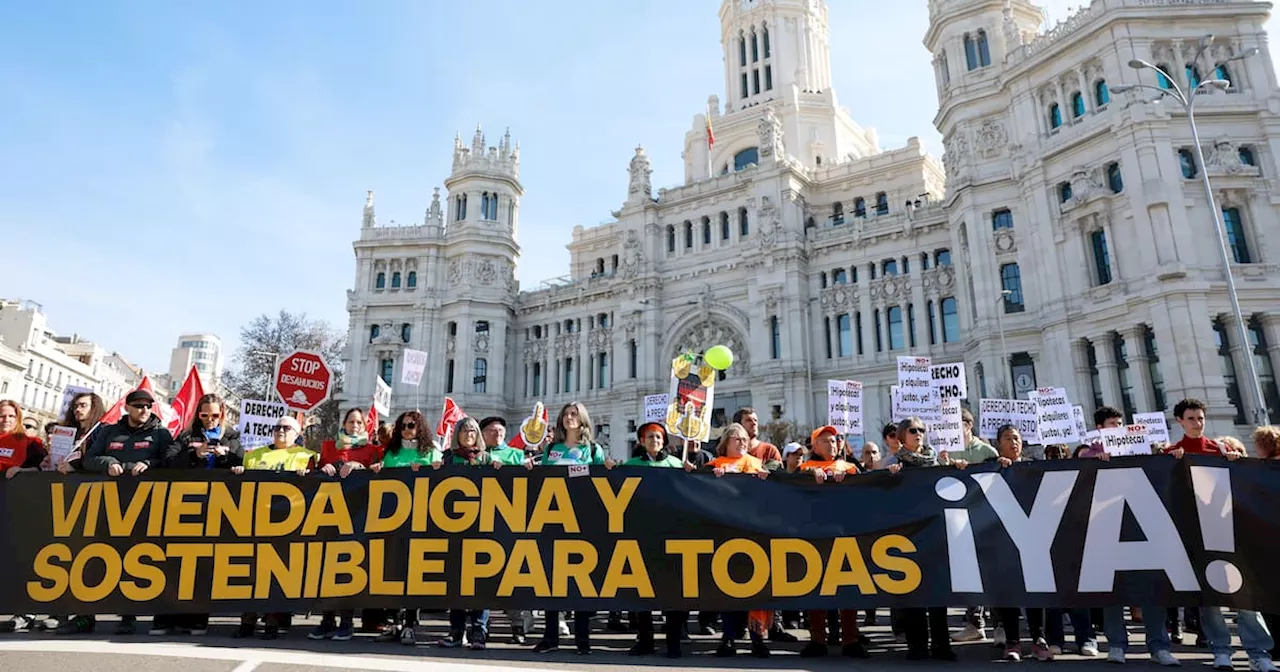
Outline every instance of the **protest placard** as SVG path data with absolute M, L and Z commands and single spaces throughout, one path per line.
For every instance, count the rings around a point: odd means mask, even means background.
M 964 450 L 961 409 L 959 397 L 952 397 L 941 400 L 940 412 L 938 421 L 926 423 L 928 444 L 938 452 L 958 452 Z
M 241 435 L 240 441 L 243 449 L 247 450 L 271 444 L 273 440 L 273 431 L 280 418 L 288 413 L 288 409 L 285 404 L 272 401 L 254 400 L 241 400 L 239 421 L 237 427 Z
M 375 389 L 373 397 L 373 406 L 379 415 L 385 418 L 390 416 L 392 389 L 389 385 L 385 383 L 381 377 L 375 377 Z
M 644 422 L 663 422 L 665 416 L 669 405 L 669 394 L 659 394 L 647 395 L 643 397 L 644 415 Z
M 842 434 L 853 434 L 860 435 L 864 434 L 863 423 L 862 398 L 863 387 L 859 381 L 828 380 L 828 424 L 832 425 Z
M 951 363 L 947 364 L 934 364 L 930 366 L 931 385 L 939 390 L 940 398 L 944 400 L 951 398 L 962 399 L 967 398 L 967 386 L 965 374 L 965 365 L 961 363 Z
M 980 437 L 985 439 L 994 440 L 1000 426 L 1010 424 L 1018 428 L 1024 443 L 1040 443 L 1038 428 L 1037 406 L 1034 401 L 1024 400 L 980 399 L 979 409 Z
M 1101 438 L 1103 451 L 1111 456 L 1138 455 L 1150 455 L 1151 451 L 1147 425 L 1134 424 L 1126 426 L 1111 428 L 1104 428 L 1099 431 Z
M 1029 398 L 1037 404 L 1037 430 L 1042 444 L 1061 444 L 1074 443 L 1079 440 L 1074 413 L 1064 388 L 1042 387 L 1029 393 Z
M 1170 434 L 1164 411 L 1156 411 L 1147 413 L 1134 413 L 1132 422 L 1136 425 L 1143 425 L 1147 427 L 1147 432 L 1148 440 L 1151 444 L 1162 443 L 1170 443 Z
M 403 355 L 402 376 L 401 383 L 409 385 L 416 386 L 420 385 L 428 358 L 428 352 L 406 348 Z

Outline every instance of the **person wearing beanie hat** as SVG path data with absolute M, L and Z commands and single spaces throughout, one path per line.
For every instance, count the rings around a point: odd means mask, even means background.
M 621 466 L 663 467 L 672 468 L 682 468 L 682 464 L 680 458 L 666 452 L 667 434 L 662 424 L 655 422 L 646 422 L 637 429 L 637 439 L 642 449 L 641 454 L 624 462 Z

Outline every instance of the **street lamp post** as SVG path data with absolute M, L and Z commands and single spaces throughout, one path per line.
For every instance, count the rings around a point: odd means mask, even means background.
M 997 298 L 996 307 L 997 324 L 1000 336 L 1002 357 L 1001 372 L 1001 382 L 1009 399 L 1014 397 L 1013 388 L 1009 376 L 1009 358 L 1004 328 L 1002 318 L 1005 308 L 1006 298 L 1012 294 L 1012 290 L 1002 289 Z
M 1236 289 L 1225 227 L 1221 213 L 1218 208 L 1206 166 L 1194 113 L 1195 102 L 1199 96 L 1214 90 L 1225 91 L 1231 86 L 1229 81 L 1215 78 L 1204 81 L 1184 92 L 1173 76 L 1159 67 L 1141 59 L 1133 59 L 1127 64 L 1136 70 L 1151 69 L 1161 74 L 1169 85 L 1169 89 L 1142 84 L 1116 86 L 1111 89 L 1116 93 L 1145 89 L 1156 91 L 1160 96 L 1172 98 L 1183 106 L 1191 131 L 1194 150 L 1209 208 L 1214 220 L 1214 230 L 1217 236 L 1227 289 L 1237 328 L 1236 336 L 1243 350 L 1255 425 L 1259 426 L 1269 424 L 1268 414 L 1251 348 L 1250 341 Z M 1195 68 L 1213 40 L 1213 35 L 1205 35 L 1200 41 L 1198 50 L 1191 62 Z M 1252 47 L 1228 59 L 1222 63 L 1240 60 L 1258 54 L 1258 48 Z M 1220 62 L 1213 69 L 1216 75 Z

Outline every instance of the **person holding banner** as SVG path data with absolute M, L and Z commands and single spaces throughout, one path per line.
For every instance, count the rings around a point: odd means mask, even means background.
M 207 394 L 200 398 L 190 426 L 177 437 L 165 456 L 164 467 L 174 469 L 228 469 L 242 464 L 243 456 L 239 432 L 234 428 L 225 426 L 226 413 L 224 400 L 216 394 Z M 154 636 L 164 636 L 174 632 L 183 632 L 198 636 L 207 635 L 209 614 L 158 614 L 154 618 L 150 634 Z
M 368 426 L 362 409 L 352 408 L 345 413 L 342 426 L 334 440 L 323 442 L 320 455 L 320 471 L 331 477 L 347 478 L 354 470 L 364 470 L 381 459 L 381 447 L 369 441 Z M 308 639 L 317 640 L 349 641 L 354 635 L 354 609 L 345 609 L 340 612 L 326 611 L 322 613 L 321 623 L 307 635 Z
M 318 457 L 317 453 L 295 444 L 301 428 L 297 419 L 291 416 L 282 416 L 273 428 L 273 443 L 250 451 L 245 455 L 242 466 L 231 467 L 232 473 L 243 474 L 245 470 L 261 470 L 283 472 L 293 472 L 300 476 L 306 475 Z M 266 614 L 262 640 L 279 639 L 281 629 L 288 627 L 292 614 L 288 612 L 274 612 Z M 240 638 L 253 637 L 259 614 L 250 612 L 242 614 L 239 628 L 233 636 Z
M 17 403 L 11 400 L 1 400 L 0 405 L 0 468 L 4 471 L 6 478 L 12 478 L 21 471 L 38 469 L 46 454 L 42 442 L 37 438 L 28 437 L 24 423 L 22 410 Z M 38 623 L 35 614 L 15 614 L 11 620 L 0 622 L 0 632 L 13 632 L 37 627 Z
M 376 474 L 385 468 L 409 468 L 414 471 L 432 463 L 436 452 L 436 447 L 423 415 L 417 410 L 402 412 L 396 419 L 388 434 L 381 460 L 370 465 L 369 470 Z M 416 642 L 416 631 L 419 613 L 417 608 L 405 608 L 400 611 L 399 625 L 393 625 L 385 629 L 377 638 L 378 643 L 398 641 L 404 646 L 414 646 Z
M 673 468 L 682 468 L 683 464 L 680 459 L 665 452 L 667 437 L 663 424 L 658 422 L 646 422 L 637 429 L 637 438 L 643 450 L 642 454 L 623 463 L 622 467 Z M 629 650 L 627 655 L 636 656 L 650 655 L 655 653 L 653 611 L 631 612 L 630 619 L 635 625 L 638 633 L 637 640 Z M 667 658 L 678 658 L 682 655 L 681 646 L 683 626 L 687 621 L 689 615 L 687 611 L 663 611 L 666 652 Z
M 72 397 L 61 425 L 76 428 L 71 452 L 51 466 L 63 475 L 82 469 L 82 458 L 85 446 L 92 444 L 95 434 L 100 428 L 100 421 L 106 412 L 105 404 L 100 396 L 91 392 L 79 392 Z M 96 616 L 91 614 L 76 614 L 63 619 L 49 619 L 62 621 L 55 626 L 57 635 L 85 634 L 92 632 L 96 626 Z
M 880 469 L 889 470 L 893 465 L 898 464 L 898 453 L 900 450 L 901 444 L 898 438 L 898 425 L 894 423 L 888 423 L 882 430 L 882 441 L 885 451 L 880 462 Z
M 505 441 L 507 426 L 505 418 L 494 416 L 489 416 L 480 421 L 481 436 L 486 450 L 490 456 L 491 464 L 495 469 L 499 469 L 504 465 L 525 465 L 529 470 L 533 468 L 532 460 L 527 459 L 523 449 L 510 447 Z M 527 633 L 534 628 L 534 620 L 531 610 L 504 610 L 511 624 L 513 641 L 516 645 L 526 645 Z
M 754 409 L 750 407 L 745 407 L 738 410 L 733 417 L 733 422 L 742 425 L 749 437 L 748 453 L 762 462 L 766 469 L 773 471 L 781 468 L 782 458 L 780 451 L 774 444 L 760 440 L 758 436 L 759 423 L 758 416 Z
M 946 607 L 931 607 L 927 608 L 907 608 L 901 610 L 901 619 L 908 649 L 907 660 L 922 660 L 929 659 L 953 661 L 958 659 L 951 646 L 948 628 Z M 905 469 L 933 468 L 939 466 L 937 453 L 925 443 L 926 427 L 919 417 L 909 417 L 898 423 L 896 439 L 899 447 L 895 454 L 897 461 L 886 468 L 893 474 Z
M 611 470 L 616 464 L 612 458 L 605 456 L 603 448 L 593 440 L 593 431 L 590 416 L 585 406 L 576 400 L 565 405 L 557 416 L 551 442 L 540 457 L 542 467 L 602 465 Z M 543 639 L 532 650 L 537 653 L 547 653 L 557 651 L 559 647 L 559 611 L 546 610 Z M 575 611 L 573 631 L 577 651 L 581 656 L 590 654 L 590 627 L 595 611 Z
M 839 429 L 829 425 L 820 427 L 812 432 L 810 438 L 812 453 L 809 460 L 800 465 L 801 473 L 812 473 L 816 482 L 820 484 L 829 479 L 837 483 L 842 482 L 848 472 L 858 473 L 858 465 L 841 460 L 839 444 Z M 858 611 L 850 609 L 839 609 L 838 614 L 841 638 L 842 656 L 865 659 L 870 657 L 858 627 Z M 799 654 L 803 657 L 820 657 L 828 654 L 828 612 L 824 610 L 808 610 L 807 617 L 810 641 Z
M 750 640 L 751 655 L 758 658 L 768 658 L 771 654 L 763 638 L 771 628 L 773 612 L 764 610 L 754 610 L 749 612 L 739 611 L 721 613 L 723 630 L 720 644 L 715 653 L 719 657 L 731 657 L 737 654 L 736 643 L 745 631 Z M 724 429 L 716 450 L 717 456 L 707 464 L 718 479 L 728 474 L 750 474 L 762 479 L 768 478 L 769 473 L 762 461 L 748 453 L 749 434 L 743 426 L 737 423 L 731 423 Z

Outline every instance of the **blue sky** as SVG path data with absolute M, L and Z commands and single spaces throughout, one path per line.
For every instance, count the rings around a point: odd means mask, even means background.
M 214 331 L 234 350 L 240 326 L 260 314 L 289 308 L 346 328 L 345 295 L 354 275 L 351 241 L 358 235 L 365 190 L 374 188 L 380 222 L 418 222 L 450 167 L 453 135 L 484 123 L 491 145 L 507 126 L 522 145 L 522 286 L 567 273 L 569 232 L 604 221 L 626 196 L 626 169 L 636 144 L 644 144 L 654 164 L 654 187 L 682 183 L 681 140 L 710 95 L 723 87 L 717 0 L 637 0 L 629 2 L 490 0 L 194 2 L 147 0 L 71 3 L 13 0 L 0 5 L 0 223 L 10 250 L 0 268 L 0 295 L 43 303 L 55 331 L 83 335 L 153 370 L 166 370 L 170 350 L 181 332 Z M 883 147 L 897 147 L 916 134 L 937 155 L 941 144 L 931 122 L 937 105 L 928 54 L 920 42 L 927 25 L 926 1 L 831 0 L 832 53 L 836 92 L 861 125 L 877 128 Z M 1082 0 L 1046 2 L 1052 20 Z

